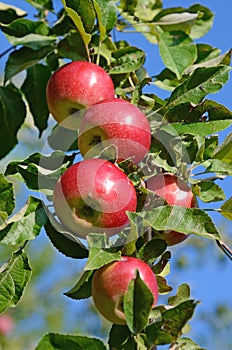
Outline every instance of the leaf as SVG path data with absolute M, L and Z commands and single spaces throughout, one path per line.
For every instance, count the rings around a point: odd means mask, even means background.
M 62 0 L 63 5 L 68 15 L 72 20 L 80 34 L 85 45 L 87 45 L 90 43 L 91 39 L 91 35 L 85 31 L 81 16 L 72 8 L 66 5 L 66 1 L 64 0 Z
M 208 59 L 210 60 L 205 60 L 204 58 L 203 62 L 193 64 L 192 66 L 187 67 L 185 71 L 184 70 L 184 74 L 191 74 L 196 68 L 207 67 L 212 67 L 220 65 L 230 65 L 231 57 L 231 50 L 219 56 Z
M 148 319 L 154 300 L 151 290 L 149 288 L 143 281 L 140 277 L 138 270 L 136 276 L 136 277 L 130 281 L 126 292 L 123 299 L 123 307 L 126 319 L 127 324 L 130 330 L 133 334 L 137 334 L 141 332 L 145 328 L 148 323 Z
M 0 228 L 0 243 L 6 245 L 11 246 L 23 244 L 26 241 L 35 239 L 39 234 L 42 227 L 47 221 L 47 217 L 44 211 L 42 204 L 40 200 L 31 196 L 30 196 L 27 202 L 21 210 L 4 223 Z
M 53 220 L 52 219 L 51 215 L 48 215 L 49 219 L 47 221 L 44 226 L 46 232 L 51 242 L 58 251 L 68 257 L 70 257 L 76 259 L 80 259 L 87 258 L 88 256 L 88 251 L 86 247 L 78 242 L 77 240 L 73 240 L 67 236 L 65 236 L 62 232 L 57 230 Z
M 100 11 L 101 12 L 101 16 L 100 20 L 106 31 L 106 33 L 109 33 L 114 27 L 117 20 L 117 16 L 115 2 L 112 0 L 95 0 L 94 3 L 97 3 Z M 97 12 L 98 20 L 99 22 L 99 16 Z
M 172 31 L 181 31 L 185 33 L 189 33 L 196 20 L 198 16 L 198 14 L 197 13 L 193 13 L 185 12 L 184 10 L 180 13 L 174 12 L 177 9 L 169 9 L 169 11 L 162 11 L 158 13 L 159 20 L 157 20 L 157 16 L 155 19 L 154 17 L 154 23 L 159 26 L 165 31 L 171 32 Z M 173 11 L 172 13 L 168 13 L 170 10 Z
M 5 74 L 4 81 L 6 82 L 7 81 L 17 74 L 29 67 L 32 66 L 48 55 L 54 49 L 53 46 L 46 46 L 34 51 L 32 48 L 22 47 L 21 48 L 15 51 L 10 54 L 6 63 Z
M 44 9 L 51 11 L 53 10 L 52 0 L 25 0 L 38 10 L 46 10 Z
M 162 1 L 160 0 L 152 1 L 154 0 L 138 0 L 137 2 L 136 0 L 136 5 L 135 9 L 134 16 L 142 20 L 143 21 L 152 21 L 155 15 L 161 11 L 162 7 Z
M 2 175 L 4 174 L 0 174 L 0 227 L 1 225 L 1 219 L 7 219 L 7 218 L 13 211 L 15 206 L 15 202 L 13 186 L 11 182 L 8 182 L 6 178 Z
M 23 17 L 27 15 L 27 12 L 15 6 L 13 6 L 9 4 L 3 3 L 1 1 L 0 6 L 0 23 L 7 24 L 8 24 L 17 19 Z
M 128 327 L 123 325 L 119 325 L 113 324 L 110 331 L 109 338 L 108 342 L 111 350 L 115 349 L 122 350 L 130 350 L 134 348 L 135 347 L 135 343 L 134 338 L 130 331 Z
M 222 143 L 217 149 L 213 157 L 227 163 L 232 163 L 232 133 L 231 133 L 227 135 L 227 136 Z
M 231 197 L 225 202 L 224 202 L 220 209 L 221 209 L 220 213 L 225 217 L 230 220 L 232 220 L 232 197 Z
M 17 19 L 6 25 L 0 25 L 2 32 L 10 36 L 13 36 L 18 38 L 20 37 L 24 37 L 27 35 L 31 34 L 35 34 L 44 35 L 45 36 L 49 34 L 49 27 L 42 21 L 32 21 L 28 19 L 23 19 L 19 18 L 21 19 Z
M 197 52 L 196 47 L 188 35 L 187 35 L 182 32 L 173 31 L 171 32 L 164 32 L 159 35 L 158 43 L 161 57 L 166 67 L 176 74 L 177 78 L 180 79 L 182 75 L 186 68 L 192 64 L 196 60 L 197 56 Z
M 66 292 L 63 294 L 73 299 L 78 300 L 88 298 L 92 295 L 92 280 L 94 272 L 91 270 L 89 271 L 85 271 L 82 275 L 81 277 L 73 288 L 67 292 Z
M 190 289 L 189 285 L 184 283 L 185 284 L 180 285 L 178 288 L 177 294 L 174 296 L 169 297 L 168 301 L 170 305 L 175 306 L 176 306 L 182 303 L 183 302 L 187 301 L 190 297 Z
M 11 45 L 15 46 L 20 45 L 22 45 L 33 50 L 39 50 L 45 47 L 50 46 L 52 47 L 56 40 L 56 38 L 51 36 L 47 36 L 36 34 L 29 34 L 21 38 L 9 37 L 8 40 L 9 41 Z
M 202 163 L 202 167 L 203 166 L 206 168 L 205 173 L 210 173 L 210 172 L 218 174 L 228 175 L 232 175 L 232 165 L 224 162 L 218 159 L 209 159 Z
M 26 253 L 20 250 L 12 255 L 10 259 L 7 263 L 3 265 L 0 271 L 0 313 L 4 312 L 7 308 L 16 306 L 22 296 L 24 290 L 31 276 L 31 270 Z
M 201 4 L 194 4 L 188 8 L 188 11 L 192 13 L 198 13 L 198 17 L 196 21 L 192 27 L 191 30 L 190 34 L 193 39 L 196 39 L 201 37 L 208 33 L 211 28 L 213 24 L 214 18 L 214 14 L 210 9 L 205 6 Z
M 157 281 L 159 294 L 166 294 L 170 292 L 171 290 L 172 292 L 172 287 L 168 285 L 166 280 L 163 276 L 157 275 L 156 277 Z
M 182 333 L 182 329 L 193 315 L 195 309 L 197 304 L 194 300 L 187 300 L 172 308 L 166 310 L 162 310 L 162 315 L 160 316 L 161 320 L 152 323 L 146 327 L 145 332 L 147 338 L 147 342 L 149 346 L 156 344 L 157 345 L 163 345 L 167 344 L 174 343 L 177 339 Z M 159 310 L 159 307 L 152 310 Z
M 163 129 L 168 129 L 170 133 L 172 127 L 175 128 L 178 134 L 191 134 L 205 136 L 224 129 L 228 127 L 232 122 L 232 113 L 229 109 L 222 105 L 216 102 L 211 100 L 206 99 L 201 103 L 196 105 L 196 106 L 188 102 L 182 103 L 176 106 L 170 108 L 166 111 L 165 115 L 165 119 L 173 124 L 170 125 L 165 125 Z M 175 124 L 175 122 L 182 122 L 179 124 Z M 194 131 L 196 128 L 197 132 Z
M 94 270 L 100 268 L 100 267 L 113 261 L 117 261 L 121 259 L 121 255 L 120 252 L 114 251 L 109 249 L 109 244 L 108 242 L 105 234 L 89 234 L 87 237 L 88 242 L 89 246 L 89 256 L 86 264 L 84 269 L 87 270 Z
M 191 339 L 189 338 L 184 338 L 186 337 L 177 339 L 176 344 L 175 342 L 176 348 L 176 350 L 207 350 L 202 348 L 198 345 Z
M 65 1 L 66 3 L 65 8 L 69 15 L 69 11 L 72 10 L 72 15 L 73 17 L 70 16 L 75 24 L 76 24 L 76 19 L 77 17 L 73 14 L 76 13 L 80 18 L 83 26 L 86 33 L 91 33 L 93 30 L 96 18 L 95 8 L 92 0 L 74 0 L 76 1 L 71 0 L 67 0 Z M 79 29 L 78 26 L 77 29 Z
M 28 102 L 35 124 L 39 130 L 41 135 L 43 131 L 47 128 L 47 122 L 49 115 L 46 99 L 46 86 L 51 74 L 50 69 L 46 66 L 39 64 L 37 64 L 27 69 L 27 76 L 21 88 Z
M 220 201 L 225 199 L 225 194 L 222 188 L 216 184 L 212 181 L 201 181 L 194 185 L 192 189 L 193 193 L 199 197 L 202 201 L 207 203 L 212 202 Z
M 64 39 L 59 41 L 58 46 L 58 51 L 60 55 L 62 57 L 71 59 L 72 61 L 79 60 L 83 60 L 87 59 L 87 56 L 86 47 L 83 42 L 82 38 L 79 32 L 77 31 L 70 31 Z
M 160 239 L 152 239 L 142 246 L 142 247 L 138 252 L 137 257 L 145 261 L 149 264 L 151 263 L 157 258 L 165 251 L 167 246 L 164 240 Z
M 133 46 L 129 46 L 129 47 L 122 48 L 112 52 L 112 57 L 111 66 L 109 70 L 109 74 L 123 74 L 133 72 L 140 68 L 143 64 L 145 59 L 145 54 L 142 49 L 137 49 L 139 48 Z
M 0 158 L 2 158 L 8 154 L 14 147 L 18 143 L 17 134 L 19 129 L 23 123 L 26 116 L 26 108 L 21 95 L 19 91 L 12 83 L 8 85 L 0 88 L 0 125 L 1 123 L 0 134 L 1 145 L 0 152 Z M 17 113 L 14 112 L 17 111 Z
M 189 102 L 193 104 L 199 104 L 206 95 L 218 92 L 227 81 L 229 72 L 230 72 L 231 68 L 227 66 L 215 66 L 217 67 L 202 68 L 198 68 L 194 71 L 192 75 L 173 91 L 170 97 L 167 102 L 168 109 L 169 107 L 178 105 L 182 103 Z
M 150 227 L 157 231 L 175 231 L 187 234 L 195 234 L 206 238 L 213 239 L 220 239 L 220 235 L 211 219 L 209 215 L 202 210 L 197 208 L 187 208 L 176 206 L 166 206 L 158 207 L 146 212 L 146 211 L 138 213 L 127 213 L 131 221 L 135 220 L 137 216 L 141 216 L 143 220 L 145 226 Z
M 106 350 L 106 348 L 102 341 L 100 339 L 83 336 L 63 334 L 52 333 L 48 333 L 41 339 L 39 343 L 36 347 L 35 350 L 58 350 L 56 349 L 63 350 L 77 350 L 81 349 L 96 350 Z

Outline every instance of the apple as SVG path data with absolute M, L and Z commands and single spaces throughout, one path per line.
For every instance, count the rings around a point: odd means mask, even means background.
M 129 221 L 126 211 L 136 211 L 137 201 L 136 191 L 131 181 L 124 172 L 115 165 L 108 161 L 98 158 L 80 161 L 68 168 L 61 176 L 55 185 L 53 199 L 55 211 L 60 221 L 68 231 L 81 238 L 85 238 L 88 233 L 101 233 L 105 232 L 109 237 L 119 232 L 128 225 Z
M 172 174 L 159 174 L 148 179 L 146 183 L 148 189 L 152 191 L 157 195 L 165 200 L 167 204 L 189 208 L 196 207 L 197 205 L 196 199 L 190 188 L 185 181 Z M 185 240 L 189 236 L 182 233 L 174 231 L 165 231 L 160 235 L 166 242 L 168 246 L 171 246 L 179 243 Z
M 6 335 L 12 331 L 14 327 L 14 322 L 12 318 L 8 315 L 6 314 L 4 314 L 0 316 L 0 335 L 3 334 L 1 335 Z
M 101 67 L 91 62 L 79 61 L 74 61 L 64 65 L 55 71 L 50 78 L 47 85 L 46 92 L 47 103 L 49 111 L 58 123 L 62 122 L 72 114 L 79 110 L 90 106 L 102 100 L 109 98 L 113 98 L 115 95 L 113 81 L 107 72 Z M 75 128 L 74 124 L 73 128 Z
M 155 307 L 158 299 L 158 287 L 155 275 L 149 265 L 143 261 L 134 257 L 122 256 L 121 260 L 110 263 L 98 269 L 94 274 L 92 282 L 92 293 L 93 301 L 98 311 L 110 322 L 120 325 L 126 324 L 125 315 L 123 311 L 123 298 L 127 290 L 130 281 L 136 277 L 136 271 L 139 271 L 140 277 L 143 281 L 151 290 L 154 299 L 152 307 Z
M 91 158 L 98 155 L 106 147 L 112 145 L 116 147 L 118 155 L 117 162 L 131 157 L 135 163 L 139 163 L 145 156 L 149 150 L 151 141 L 151 130 L 150 125 L 145 115 L 138 107 L 127 101 L 118 98 L 114 98 L 101 101 L 87 109 L 81 121 L 79 129 L 78 146 L 83 157 L 87 158 Z

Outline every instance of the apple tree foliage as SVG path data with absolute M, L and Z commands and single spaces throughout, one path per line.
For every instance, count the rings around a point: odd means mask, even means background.
M 209 31 L 213 23 L 214 16 L 210 9 L 200 4 L 193 5 L 188 8 L 177 7 L 163 8 L 162 1 L 136 0 L 125 1 L 91 0 L 62 0 L 58 11 L 51 0 L 26 0 L 38 14 L 33 20 L 27 18 L 28 14 L 23 10 L 4 3 L 0 3 L 0 28 L 12 47 L 1 55 L 7 55 L 3 83 L 0 89 L 0 156 L 3 160 L 18 143 L 18 132 L 24 123 L 29 110 L 40 137 L 49 129 L 49 112 L 47 107 L 45 90 L 48 79 L 57 68 L 68 61 L 85 60 L 97 63 L 109 73 L 114 81 L 116 95 L 144 108 L 152 129 L 152 143 L 150 151 L 143 162 L 137 167 L 125 161 L 118 164 L 132 180 L 138 192 L 142 207 L 145 191 L 142 185 L 143 176 L 152 176 L 159 169 L 182 177 L 190 183 L 194 194 L 203 202 L 207 203 L 224 201 L 217 209 L 228 221 L 232 219 L 232 198 L 227 198 L 222 188 L 217 181 L 232 175 L 232 138 L 230 133 L 220 145 L 217 133 L 228 128 L 232 122 L 232 114 L 230 110 L 207 96 L 218 92 L 229 79 L 231 51 L 221 53 L 219 49 L 196 41 Z M 46 139 L 51 153 L 32 153 L 25 159 L 9 162 L 0 176 L 0 244 L 12 248 L 13 253 L 0 269 L 0 312 L 4 313 L 8 308 L 15 307 L 24 293 L 32 273 L 28 256 L 24 248 L 44 229 L 54 247 L 65 256 L 75 259 L 86 259 L 85 268 L 81 277 L 73 288 L 65 293 L 67 297 L 77 300 L 91 297 L 91 282 L 95 270 L 109 262 L 120 259 L 121 254 L 133 255 L 149 263 L 157 277 L 160 294 L 169 294 L 172 290 L 165 278 L 168 273 L 171 255 L 164 241 L 154 238 L 150 240 L 141 233 L 144 228 L 155 231 L 172 230 L 215 241 L 219 248 L 231 259 L 231 250 L 224 242 L 221 234 L 207 211 L 200 208 L 185 208 L 163 205 L 144 212 L 128 213 L 130 221 L 130 242 L 115 246 L 103 234 L 90 234 L 86 244 L 68 239 L 48 208 L 54 186 L 61 173 L 76 161 L 78 154 L 76 138 L 71 130 L 63 130 L 60 138 L 60 129 L 55 125 Z M 191 298 L 190 287 L 185 284 L 180 285 L 176 296 L 169 295 L 168 305 L 158 305 L 152 310 L 142 282 L 135 278 L 125 296 L 124 304 L 127 326 L 112 325 L 107 345 L 93 337 L 48 333 L 41 340 L 35 349 L 144 349 L 155 349 L 162 345 L 169 345 L 171 349 L 202 349 L 184 333 L 187 325 L 199 302 Z M 165 68 L 157 75 L 150 77 L 144 66 L 147 54 L 141 47 L 130 45 L 128 31 L 139 33 L 153 45 L 158 45 L 159 53 Z M 26 185 L 30 193 L 22 208 L 16 210 L 16 200 L 14 185 L 17 180 Z M 170 92 L 165 100 L 148 90 L 153 84 Z M 14 77 L 21 72 L 25 73 L 21 86 L 14 83 Z M 106 149 L 100 156 L 106 158 L 114 153 L 114 149 Z M 124 40 L 117 40 L 117 33 L 124 34 Z M 133 308 L 133 300 L 138 308 Z

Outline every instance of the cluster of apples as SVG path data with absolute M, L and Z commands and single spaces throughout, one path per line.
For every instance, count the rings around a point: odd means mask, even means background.
M 84 159 L 68 168 L 61 176 L 54 189 L 53 201 L 56 214 L 61 222 L 68 231 L 81 238 L 85 238 L 90 233 L 106 233 L 108 237 L 117 234 L 128 225 L 129 221 L 126 211 L 135 212 L 137 207 L 137 195 L 133 184 L 126 174 L 118 167 L 117 163 L 128 158 L 135 164 L 139 164 L 144 158 L 150 148 L 151 140 L 151 130 L 150 125 L 144 113 L 136 106 L 127 101 L 115 97 L 114 85 L 108 73 L 98 65 L 88 62 L 78 61 L 66 64 L 57 70 L 51 77 L 48 83 L 46 92 L 48 108 L 52 115 L 58 123 L 66 127 L 78 130 L 78 147 Z M 117 324 L 126 324 L 125 315 L 123 311 L 123 297 L 131 279 L 135 278 L 137 270 L 140 276 L 150 289 L 153 295 L 153 306 L 157 304 L 158 294 L 158 288 L 155 276 L 149 265 L 139 259 L 125 256 L 119 260 L 106 265 L 96 271 L 93 278 L 92 289 L 93 300 L 100 313 L 110 321 Z M 177 181 L 175 176 L 166 174 L 161 176 L 154 176 L 147 181 L 147 188 L 166 200 L 168 204 L 189 207 L 193 206 L 193 195 L 189 187 L 181 180 Z M 115 163 L 99 158 L 101 151 L 112 144 L 118 152 Z M 184 240 L 188 236 L 176 232 L 164 232 L 163 237 L 169 246 Z

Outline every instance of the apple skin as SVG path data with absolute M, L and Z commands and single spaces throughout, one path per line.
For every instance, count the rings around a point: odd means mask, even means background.
M 151 130 L 149 122 L 143 112 L 136 106 L 127 101 L 118 98 L 114 98 L 101 101 L 87 109 L 80 124 L 78 142 L 78 147 L 81 153 L 84 158 L 91 158 L 98 155 L 107 146 L 113 145 L 117 148 L 118 154 L 117 160 L 118 162 L 132 157 L 133 162 L 138 163 L 143 160 L 150 148 L 151 140 Z
M 148 189 L 156 193 L 159 197 L 164 198 L 168 205 L 172 205 L 184 207 L 188 208 L 197 207 L 197 202 L 195 197 L 190 188 L 185 181 L 179 178 L 172 174 L 159 174 L 147 180 L 146 184 Z M 166 242 L 168 246 L 171 246 L 180 243 L 189 237 L 189 236 L 179 232 L 173 231 L 164 231 L 161 236 Z
M 72 114 L 79 110 L 90 106 L 102 100 L 115 97 L 114 86 L 112 79 L 106 71 L 101 67 L 91 62 L 79 61 L 75 61 L 66 64 L 56 70 L 49 79 L 46 89 L 46 95 L 48 108 L 53 117 L 58 123 L 62 122 Z
M 123 311 L 123 297 L 128 287 L 130 281 L 136 277 L 136 272 L 138 269 L 141 278 L 147 285 L 150 289 L 153 295 L 154 299 L 152 307 L 155 307 L 158 299 L 158 287 L 155 275 L 149 265 L 137 258 L 126 256 L 122 256 L 120 261 L 115 261 L 100 268 L 94 274 L 92 282 L 92 293 L 93 301 L 98 311 L 110 322 L 120 325 L 126 325 L 125 315 Z
M 53 200 L 55 211 L 60 221 L 68 231 L 81 238 L 85 238 L 88 233 L 106 233 L 109 237 L 119 232 L 128 225 L 129 221 L 126 211 L 136 211 L 137 203 L 137 198 L 135 189 L 131 181 L 124 172 L 121 171 L 117 166 L 106 160 L 94 158 L 94 159 L 84 160 L 74 164 L 63 173 L 56 184 L 54 189 Z
M 0 335 L 6 335 L 12 331 L 14 327 L 14 322 L 12 318 L 8 315 L 6 314 L 4 314 L 0 316 Z

